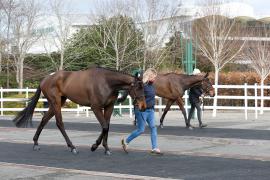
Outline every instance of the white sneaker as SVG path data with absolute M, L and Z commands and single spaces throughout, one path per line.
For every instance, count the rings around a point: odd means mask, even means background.
M 161 149 L 156 148 L 154 149 L 152 149 L 151 154 L 159 155 L 163 155 L 163 153 L 159 150 Z
M 123 137 L 121 140 L 121 144 L 124 151 L 124 152 L 128 153 L 128 149 L 127 151 L 128 148 L 128 145 Z

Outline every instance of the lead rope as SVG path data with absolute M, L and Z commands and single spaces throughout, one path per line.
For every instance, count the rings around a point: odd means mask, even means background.
M 204 95 L 202 98 L 202 111 L 204 111 Z

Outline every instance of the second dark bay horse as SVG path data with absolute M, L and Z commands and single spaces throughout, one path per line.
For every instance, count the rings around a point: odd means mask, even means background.
M 45 114 L 42 119 L 33 138 L 34 143 L 33 150 L 39 150 L 38 139 L 43 128 L 54 115 L 56 119 L 56 124 L 64 137 L 66 142 L 72 153 L 77 154 L 78 151 L 69 138 L 65 130 L 61 112 L 61 108 L 67 99 L 69 99 L 78 104 L 91 107 L 91 108 L 100 124 L 102 129 L 101 133 L 94 144 L 92 145 L 91 150 L 95 151 L 102 142 L 105 149 L 105 154 L 109 155 L 111 154 L 107 143 L 110 121 L 111 115 L 113 111 L 114 104 L 118 96 L 119 90 L 126 90 L 130 95 L 137 102 L 139 109 L 144 110 L 146 107 L 143 88 L 142 77 L 133 76 L 116 71 L 98 67 L 93 67 L 83 71 L 59 71 L 52 75 L 48 76 L 42 80 L 34 96 L 30 99 L 27 107 L 17 115 L 13 121 L 17 127 L 27 127 L 28 124 L 32 124 L 32 119 L 33 113 L 41 93 L 42 92 L 47 99 L 49 104 L 49 110 Z
M 189 127 L 189 124 L 188 124 L 186 112 L 184 106 L 182 97 L 183 97 L 185 91 L 192 87 L 197 85 L 201 85 L 203 90 L 205 94 L 209 95 L 212 97 L 215 95 L 213 86 L 208 78 L 208 73 L 199 75 L 192 75 L 180 74 L 172 73 L 168 73 L 166 74 L 160 74 L 158 75 L 154 84 L 157 96 L 167 99 L 167 103 L 162 115 L 160 119 L 160 127 L 163 127 L 163 122 L 165 117 L 171 106 L 174 102 L 176 102 L 182 112 L 183 115 L 185 120 L 186 126 Z

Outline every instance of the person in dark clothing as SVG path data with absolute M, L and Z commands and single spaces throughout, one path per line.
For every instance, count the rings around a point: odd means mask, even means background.
M 197 116 L 199 123 L 199 127 L 202 128 L 207 126 L 207 125 L 202 123 L 201 118 L 201 106 L 202 102 L 201 99 L 204 95 L 203 96 L 203 91 L 201 87 L 201 85 L 197 85 L 199 86 L 195 86 L 191 88 L 190 87 L 189 96 L 189 101 L 191 105 L 191 109 L 190 109 L 188 117 L 188 121 L 189 129 L 190 129 L 194 128 L 190 125 L 190 121 L 193 115 L 195 108 L 197 109 Z M 200 73 L 199 69 L 194 69 L 193 74 L 194 75 L 198 74 Z
M 155 89 L 153 85 L 153 83 L 157 75 L 157 73 L 154 69 L 150 68 L 148 69 L 147 69 L 143 75 L 144 89 L 145 98 L 147 106 L 147 109 L 143 112 L 136 108 L 136 104 L 135 107 L 134 111 L 137 121 L 137 129 L 132 132 L 127 138 L 123 138 L 121 141 L 122 146 L 124 151 L 127 153 L 128 144 L 134 139 L 143 133 L 145 129 L 145 123 L 147 123 L 148 124 L 151 131 L 151 140 L 152 148 L 151 153 L 156 154 L 162 154 L 158 147 L 157 146 L 157 129 L 155 125 L 155 113 L 154 109 L 155 101 Z

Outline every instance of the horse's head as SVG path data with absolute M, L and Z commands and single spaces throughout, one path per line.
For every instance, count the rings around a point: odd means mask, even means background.
M 202 81 L 201 86 L 205 95 L 210 95 L 208 96 L 213 97 L 215 96 L 215 92 L 212 84 L 208 77 L 208 72 L 207 72 Z
M 138 73 L 133 77 L 135 78 L 133 84 L 132 82 L 131 87 L 129 93 L 140 110 L 144 111 L 146 108 L 146 103 L 144 93 L 144 87 L 142 79 L 142 75 Z

